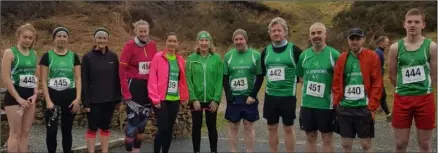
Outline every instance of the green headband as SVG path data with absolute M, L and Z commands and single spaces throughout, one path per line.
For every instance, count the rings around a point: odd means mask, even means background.
M 201 39 L 205 38 L 211 41 L 212 41 L 211 35 L 207 32 L 206 31 L 202 31 L 198 33 L 197 40 L 199 41 Z

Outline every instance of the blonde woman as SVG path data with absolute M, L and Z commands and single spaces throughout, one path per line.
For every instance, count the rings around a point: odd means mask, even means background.
M 11 153 L 23 152 L 28 152 L 28 138 L 32 125 L 35 113 L 36 101 L 38 91 L 37 82 L 38 75 L 37 64 L 38 59 L 36 53 L 32 48 L 36 37 L 36 31 L 33 26 L 29 24 L 24 24 L 16 30 L 17 44 L 8 49 L 5 50 L 2 58 L 1 77 L 7 89 L 4 99 L 6 115 L 7 115 L 9 128 L 9 137 L 7 143 L 7 151 Z
M 157 52 L 157 50 L 155 42 L 149 38 L 149 23 L 143 20 L 133 23 L 136 36 L 131 40 L 128 41 L 125 45 L 120 56 L 119 73 L 123 99 L 124 99 L 126 105 L 127 119 L 127 126 L 125 130 L 126 135 L 125 140 L 126 150 L 130 152 L 138 152 L 141 145 L 146 124 L 152 105 L 150 98 L 148 96 L 148 91 L 147 87 L 149 76 L 150 64 L 152 59 Z

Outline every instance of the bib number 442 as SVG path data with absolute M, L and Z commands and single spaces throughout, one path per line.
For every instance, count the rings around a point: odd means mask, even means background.
M 282 67 L 278 68 L 272 68 L 268 69 L 268 77 L 269 81 L 277 81 L 284 80 L 285 78 L 285 71 L 283 70 L 286 70 Z

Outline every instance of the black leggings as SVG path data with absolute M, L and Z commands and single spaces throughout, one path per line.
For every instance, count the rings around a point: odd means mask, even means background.
M 88 125 L 88 129 L 94 132 L 95 132 L 99 129 L 104 130 L 108 130 L 110 126 L 111 121 L 114 111 L 116 102 L 102 102 L 104 103 L 91 104 L 90 107 L 90 112 L 87 113 Z
M 203 110 L 204 109 L 208 109 L 210 104 L 211 103 L 202 103 L 201 101 L 201 106 L 202 110 L 201 111 L 193 111 L 193 105 L 191 105 L 192 113 L 191 111 L 192 117 L 192 137 L 193 151 L 196 152 L 200 152 L 201 135 L 201 131 L 203 119 L 203 112 L 205 111 L 206 117 L 206 121 L 210 146 L 210 151 L 213 152 L 217 152 L 218 133 L 216 125 L 217 111 L 213 113 L 207 110 Z
M 156 135 L 155 134 L 154 147 L 154 152 L 156 153 L 160 153 L 161 150 L 164 153 L 168 153 L 169 151 L 173 133 L 173 127 L 178 114 L 180 101 L 162 101 L 160 105 L 161 105 L 161 108 L 158 108 L 154 107 L 155 115 L 157 122 L 158 131 Z
M 67 89 L 63 91 L 57 91 L 49 88 L 49 93 L 51 100 L 55 106 L 53 109 L 46 109 L 45 113 L 46 125 L 46 143 L 49 153 L 55 153 L 57 146 L 57 141 L 56 137 L 57 137 L 58 123 L 59 115 L 61 118 L 61 123 L 62 141 L 63 153 L 67 153 L 71 152 L 72 144 L 72 128 L 74 119 L 74 115 L 71 111 L 70 105 L 76 97 L 76 89 Z
M 381 99 L 381 106 L 387 116 L 390 112 L 387 104 L 386 97 L 387 97 L 385 89 L 383 89 L 383 91 Z

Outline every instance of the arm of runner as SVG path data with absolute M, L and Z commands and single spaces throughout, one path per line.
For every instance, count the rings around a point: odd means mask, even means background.
M 295 48 L 293 48 L 294 52 L 294 61 L 296 61 L 297 63 L 297 68 L 298 66 L 298 61 L 299 61 L 302 51 L 298 46 L 294 45 L 293 47 Z M 299 83 L 299 79 L 297 79 L 297 83 Z
M 157 74 L 158 66 L 158 58 L 160 57 L 154 56 L 151 62 L 150 66 L 149 77 L 147 86 L 149 98 L 151 99 L 153 104 L 155 105 L 160 104 L 160 97 L 158 91 L 158 78 Z
M 380 103 L 381 96 L 383 92 L 382 90 L 383 88 L 383 77 L 381 74 L 381 66 L 379 60 L 380 60 L 378 56 L 375 52 L 372 52 L 373 57 L 370 57 L 373 59 L 371 73 L 371 82 L 372 80 L 371 89 L 371 93 L 370 91 L 371 97 L 368 105 L 368 109 L 372 111 L 374 111 L 379 107 Z
M 117 77 L 120 76 L 120 72 L 118 71 L 119 65 L 120 67 L 119 60 L 116 54 L 114 54 L 115 66 L 117 69 L 115 72 L 116 72 L 116 76 L 117 76 L 115 80 L 116 84 L 116 90 L 118 90 L 120 94 L 121 95 L 122 95 L 121 92 L 122 94 L 121 87 L 121 83 L 119 78 Z M 118 101 L 115 103 L 119 103 L 122 101 Z
M 132 55 L 130 51 L 130 49 L 129 45 L 125 44 L 120 56 L 119 67 L 119 75 L 121 87 L 122 93 L 124 100 L 127 100 L 132 98 L 129 88 L 128 84 L 128 80 L 127 71 L 129 67 L 129 63 L 131 59 Z
M 390 46 L 390 47 L 388 55 L 388 69 L 390 81 L 393 86 L 396 87 L 397 73 L 397 65 L 398 47 L 398 43 L 395 43 Z
M 436 87 L 437 71 L 437 44 L 434 42 L 433 41 L 430 45 L 430 59 L 429 64 L 430 62 L 430 68 L 432 83 L 432 87 Z
M 83 102 L 82 103 L 84 107 L 85 108 L 89 108 L 89 99 L 88 94 L 90 90 L 89 87 L 89 72 L 90 72 L 89 68 L 90 64 L 89 63 L 89 59 L 87 55 L 87 54 L 82 57 L 81 73 L 82 89 L 82 98 Z
M 35 74 L 34 74 L 36 81 L 35 87 L 34 90 L 34 95 L 36 95 L 37 97 L 39 90 L 39 86 L 40 72 L 40 68 L 38 64 L 36 64 Z M 35 50 L 34 53 L 35 55 L 35 59 L 38 63 L 38 56 Z
M 54 105 L 52 101 L 51 100 L 48 90 L 48 86 L 47 82 L 48 78 L 48 74 L 49 56 L 47 52 L 42 56 L 42 57 L 39 64 L 41 69 L 40 70 L 41 76 L 41 80 L 44 97 L 44 99 L 46 102 L 46 108 L 53 108 Z
M 14 59 L 14 57 L 13 53 L 11 49 L 6 49 L 3 54 L 2 60 L 1 73 L 1 77 L 5 85 L 7 90 L 18 102 L 20 98 L 21 98 L 14 86 L 11 79 L 11 66 Z
M 81 103 L 81 99 L 82 93 L 81 95 L 82 89 L 81 72 L 81 65 L 79 56 L 75 53 L 74 54 L 74 76 L 76 88 L 76 99 L 73 101 L 75 101 L 79 104 Z
M 333 100 L 333 104 L 334 106 L 338 105 L 340 102 L 342 98 L 341 87 L 342 89 L 340 78 L 343 73 L 340 69 L 342 63 L 339 60 L 337 61 L 336 62 L 333 76 L 332 85 Z M 335 108 L 337 107 L 333 107 Z
M 196 95 L 194 91 L 192 76 L 191 61 L 191 59 L 189 55 L 187 62 L 186 63 L 186 78 L 189 90 L 189 96 L 190 98 L 189 103 L 191 103 L 195 101 L 197 101 L 197 99 Z
M 301 55 L 300 54 L 299 59 L 297 63 L 296 70 L 296 75 L 297 75 L 299 79 L 299 83 L 303 84 L 303 74 L 304 76 L 303 71 L 303 66 L 302 68 L 303 64 L 303 58 L 305 57 L 301 57 L 305 54 Z
M 261 53 L 261 65 L 262 75 L 265 76 L 266 74 L 265 58 L 266 54 L 266 49 L 265 47 Z
M 180 88 L 181 92 L 179 93 L 181 93 L 180 98 L 180 103 L 186 103 L 189 99 L 189 95 L 187 79 L 185 73 L 186 73 L 185 70 L 185 61 L 181 56 L 180 60 L 182 60 L 182 67 L 180 72 L 182 72 L 180 76 L 179 76 L 182 86 Z
M 250 96 L 254 99 L 258 98 L 257 97 L 257 95 L 262 85 L 264 79 L 263 75 L 262 68 L 261 64 L 262 60 L 261 56 L 258 53 L 258 57 L 256 61 L 256 78 L 253 90 L 251 91 Z
M 382 72 L 382 76 L 384 73 L 383 74 L 384 62 L 384 56 L 383 51 L 377 51 L 379 52 L 375 52 L 378 54 L 381 66 Z
M 224 68 L 223 63 L 224 63 L 221 59 L 219 55 L 217 55 L 218 57 L 218 68 L 217 66 L 218 71 L 218 75 L 216 80 L 215 91 L 214 95 L 213 100 L 214 101 L 219 104 L 221 100 L 223 88 L 222 86 L 223 82 L 222 84 L 223 78 L 223 70 L 224 72 L 223 66 Z

